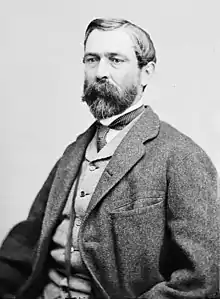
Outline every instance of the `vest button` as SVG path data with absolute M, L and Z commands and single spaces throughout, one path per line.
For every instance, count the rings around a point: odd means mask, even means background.
M 80 226 L 81 224 L 81 219 L 78 217 L 76 217 L 75 220 L 75 224 L 76 226 Z
M 86 194 L 85 191 L 82 190 L 80 193 L 80 197 L 85 197 Z
M 91 162 L 89 164 L 89 170 L 92 171 L 96 170 L 98 167 Z
M 90 165 L 89 170 L 92 171 L 96 170 L 96 166 L 94 165 Z

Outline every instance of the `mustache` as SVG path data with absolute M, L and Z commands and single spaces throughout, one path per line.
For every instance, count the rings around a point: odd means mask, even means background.
M 106 96 L 109 100 L 113 97 L 111 96 L 114 95 L 120 96 L 120 94 L 119 90 L 115 85 L 108 81 L 104 80 L 100 80 L 89 84 L 86 80 L 84 83 L 84 97 L 82 98 L 87 98 L 100 97 L 105 98 Z

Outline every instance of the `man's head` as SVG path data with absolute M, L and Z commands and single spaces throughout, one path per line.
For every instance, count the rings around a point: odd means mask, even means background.
M 128 21 L 121 19 L 94 19 L 88 26 L 85 34 L 84 47 L 85 80 L 84 85 L 84 92 L 82 100 L 86 102 L 96 119 L 102 119 L 116 115 L 121 113 L 130 106 L 139 100 L 145 87 L 148 83 L 150 77 L 153 72 L 156 61 L 156 56 L 154 47 L 149 35 L 144 30 Z

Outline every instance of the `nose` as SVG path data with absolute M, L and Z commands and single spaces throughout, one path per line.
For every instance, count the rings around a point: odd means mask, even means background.
M 107 62 L 103 57 L 102 60 L 101 58 L 97 67 L 96 78 L 99 80 L 105 78 L 107 79 L 109 76 L 109 66 Z

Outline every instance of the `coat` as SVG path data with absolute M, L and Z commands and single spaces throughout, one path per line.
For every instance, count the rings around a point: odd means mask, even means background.
M 217 195 L 217 172 L 206 153 L 189 138 L 165 122 L 160 120 L 148 105 L 144 112 L 120 143 L 103 173 L 93 194 L 79 232 L 79 246 L 82 258 L 91 275 L 94 288 L 94 298 L 128 299 L 135 298 L 157 299 L 186 298 L 218 298 L 219 282 L 219 201 Z M 95 133 L 95 123 L 88 130 L 79 136 L 75 142 L 68 146 L 60 160 L 55 165 L 37 196 L 31 208 L 27 219 L 14 227 L 5 239 L 0 250 L 0 295 L 4 298 L 34 299 L 43 287 L 47 272 L 48 256 L 51 238 L 58 224 L 72 184 L 77 175 L 87 147 Z

